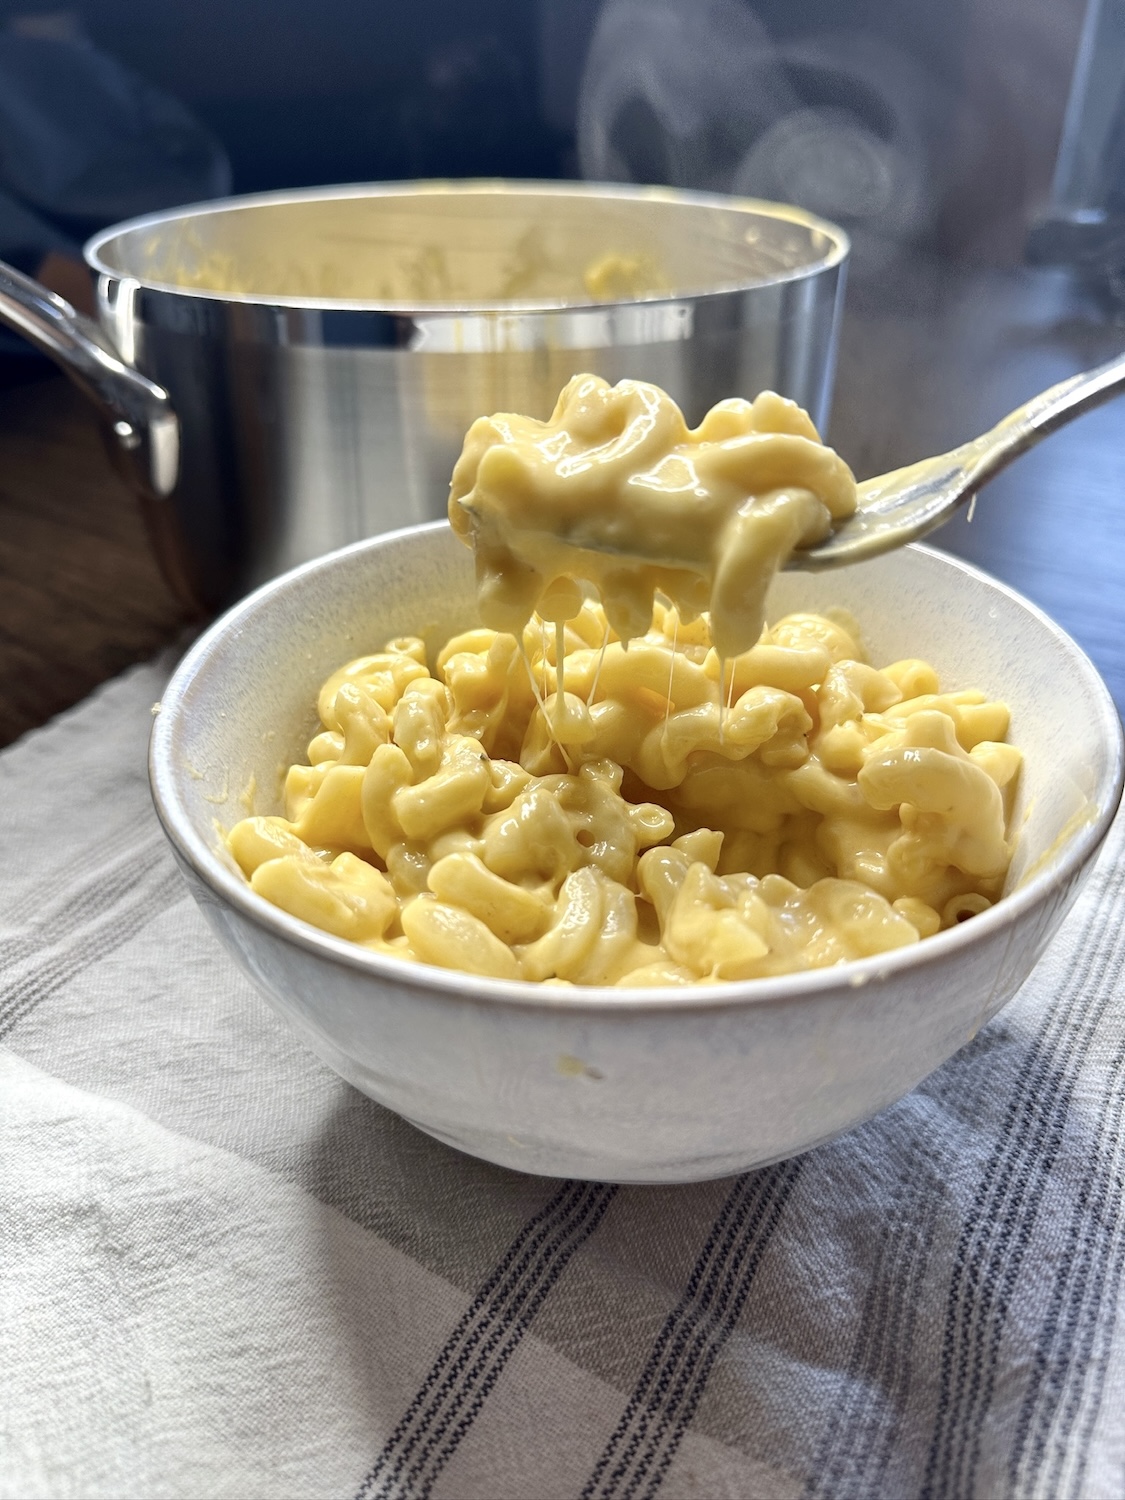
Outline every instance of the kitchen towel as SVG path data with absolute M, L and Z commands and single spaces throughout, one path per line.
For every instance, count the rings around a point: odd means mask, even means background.
M 146 732 L 169 662 L 137 668 L 0 756 L 0 1497 L 339 1497 L 343 1500 L 624 1500 L 647 1497 L 1116 1497 L 1125 1492 L 1125 984 L 1125 824 L 1119 819 L 1088 889 L 1017 999 L 950 1062 L 879 1118 L 802 1157 L 734 1179 L 674 1188 L 621 1187 L 527 1177 L 458 1155 L 360 1095 L 309 1054 L 220 949 L 185 891 L 151 810 L 145 772 Z

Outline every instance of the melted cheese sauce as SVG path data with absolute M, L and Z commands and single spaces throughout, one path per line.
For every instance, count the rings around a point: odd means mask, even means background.
M 644 634 L 651 620 L 654 594 L 663 593 L 689 622 L 709 610 L 712 643 L 721 656 L 732 657 L 752 647 L 763 630 L 765 593 L 774 574 L 796 548 L 820 540 L 856 506 L 855 479 L 844 461 L 822 443 L 808 415 L 793 403 L 767 391 L 751 402 L 735 398 L 716 405 L 693 431 L 670 396 L 648 383 L 625 380 L 612 387 L 598 377 L 583 374 L 566 385 L 548 422 L 507 413 L 479 419 L 470 428 L 452 479 L 448 516 L 456 533 L 475 550 L 481 620 L 493 629 L 518 633 L 535 610 L 552 621 L 574 617 L 582 603 L 576 578 L 595 584 L 613 629 L 623 641 Z
M 807 614 L 780 619 L 751 650 L 724 665 L 710 643 L 705 619 L 689 624 L 659 604 L 647 632 L 625 649 L 597 604 L 589 603 L 561 630 L 535 617 L 518 638 L 482 627 L 449 640 L 430 672 L 421 640 L 404 639 L 339 668 L 319 693 L 321 729 L 285 780 L 285 815 L 245 818 L 230 831 L 227 844 L 255 891 L 293 915 L 379 952 L 499 978 L 632 987 L 745 979 L 828 965 L 913 943 L 990 905 L 999 895 L 1010 854 L 1005 827 L 1021 756 L 1004 741 L 1008 710 L 973 690 L 947 692 L 926 663 L 907 659 L 877 670 L 865 662 L 855 623 Z

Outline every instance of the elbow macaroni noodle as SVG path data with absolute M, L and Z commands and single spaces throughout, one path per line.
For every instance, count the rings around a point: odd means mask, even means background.
M 285 817 L 248 817 L 230 830 L 227 845 L 256 892 L 293 915 L 372 950 L 494 978 L 629 987 L 737 981 L 833 964 L 911 944 L 986 908 L 999 896 L 1011 855 L 1006 830 L 1021 754 L 1005 742 L 1009 711 L 977 690 L 945 690 L 927 662 L 907 658 L 878 670 L 866 662 L 856 623 L 845 617 L 793 614 L 762 631 L 765 587 L 785 556 L 855 508 L 854 479 L 799 409 L 773 395 L 721 403 L 690 433 L 674 403 L 654 387 L 580 376 L 564 390 L 550 423 L 502 415 L 474 423 L 453 478 L 450 521 L 476 549 L 483 626 L 450 639 L 430 672 L 422 640 L 406 636 L 335 671 L 319 693 L 320 730 L 284 781 Z M 596 583 L 602 602 L 586 598 L 576 578 Z
M 701 618 L 689 624 L 658 603 L 651 630 L 625 650 L 598 604 L 589 601 L 563 628 L 532 619 L 518 638 L 481 627 L 449 640 L 429 673 L 421 640 L 401 639 L 336 671 L 319 694 L 320 731 L 285 780 L 285 817 L 248 817 L 230 830 L 229 847 L 257 892 L 297 917 L 376 951 L 498 978 L 636 987 L 745 979 L 832 964 L 915 942 L 988 906 L 998 896 L 1010 856 L 1005 821 L 1021 756 L 1004 742 L 1008 710 L 975 691 L 944 691 L 927 663 L 905 659 L 878 671 L 867 664 L 853 623 L 812 614 L 782 618 L 750 651 L 722 664 Z
M 713 644 L 722 655 L 736 656 L 756 643 L 763 627 L 765 594 L 773 575 L 795 549 L 821 539 L 857 506 L 855 480 L 848 466 L 820 438 L 804 410 L 771 392 L 717 403 L 693 431 L 667 393 L 645 382 L 623 380 L 613 387 L 594 375 L 579 375 L 564 388 L 548 423 L 505 412 L 473 422 L 452 475 L 449 522 L 475 552 L 481 620 L 489 627 L 518 633 L 535 609 L 548 620 L 568 619 L 582 602 L 575 577 L 595 583 L 616 635 L 626 641 L 648 630 L 654 593 L 660 591 L 689 619 L 709 610 Z

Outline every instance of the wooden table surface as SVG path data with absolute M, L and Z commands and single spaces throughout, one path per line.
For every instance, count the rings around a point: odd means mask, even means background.
M 151 558 L 137 503 L 109 462 L 96 421 L 88 405 L 63 376 L 51 375 L 0 389 L 0 744 L 5 744 L 86 696 L 96 685 L 172 641 L 182 628 L 182 616 Z
M 53 374 L 0 387 L 0 745 L 82 698 L 103 680 L 178 638 L 184 621 L 152 562 L 133 499 L 110 466 L 93 417 L 65 379 Z M 849 290 L 830 437 L 861 478 L 949 448 L 976 434 L 1032 394 L 1125 348 L 1125 330 L 1085 298 L 1062 272 L 954 272 L 936 265 L 918 265 Z M 979 499 L 971 524 L 963 516 L 940 532 L 940 545 L 974 561 L 1042 606 L 1084 646 L 1125 710 L 1125 401 L 1118 400 L 1061 431 L 992 483 Z

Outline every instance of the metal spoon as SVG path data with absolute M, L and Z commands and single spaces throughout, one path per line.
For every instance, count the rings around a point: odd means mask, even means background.
M 1125 353 L 1094 369 L 1059 383 L 1012 412 L 989 431 L 951 451 L 868 480 L 858 486 L 858 508 L 824 540 L 794 553 L 786 563 L 787 568 L 817 571 L 861 561 L 918 539 L 942 524 L 1003 468 L 1058 428 L 1125 389 Z

